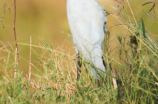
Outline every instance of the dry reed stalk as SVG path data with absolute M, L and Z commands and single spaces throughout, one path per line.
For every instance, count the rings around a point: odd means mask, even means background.
M 30 36 L 30 55 L 29 68 L 29 82 L 31 78 L 31 74 L 32 64 L 31 66 L 32 62 L 32 36 Z
M 16 78 L 17 70 L 18 65 L 17 60 L 18 60 L 17 57 L 17 49 L 16 47 L 15 54 L 15 69 L 14 74 L 14 78 Z
M 15 57 L 15 67 L 14 78 L 16 78 L 17 69 L 19 65 L 19 58 L 18 47 L 17 43 L 16 30 L 16 25 L 15 27 L 16 23 L 16 0 L 13 0 L 14 8 L 14 22 L 13 26 L 14 36 L 16 48 Z

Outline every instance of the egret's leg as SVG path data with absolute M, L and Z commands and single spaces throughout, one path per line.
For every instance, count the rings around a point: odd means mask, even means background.
M 102 82 L 104 79 L 102 79 L 102 81 L 98 79 L 97 78 L 96 82 L 98 86 L 99 87 L 100 87 Z M 102 61 L 105 68 L 106 70 L 106 65 L 104 60 L 102 55 Z
M 101 87 L 102 83 L 103 83 L 103 79 L 97 79 L 96 78 L 95 83 L 97 86 L 97 87 Z
M 81 59 L 78 53 L 77 56 L 77 80 L 81 79 L 80 78 L 81 68 L 82 64 Z
M 106 66 L 105 62 L 103 58 L 103 57 L 102 55 L 102 59 L 104 67 L 106 68 Z

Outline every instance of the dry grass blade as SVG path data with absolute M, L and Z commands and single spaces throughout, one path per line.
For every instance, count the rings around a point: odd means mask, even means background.
M 117 2 L 121 4 L 125 1 L 123 0 L 118 1 L 120 0 L 114 0 Z
M 152 12 L 150 11 L 154 10 L 155 6 L 155 2 L 147 2 L 145 3 L 141 6 L 145 6 L 145 5 L 153 3 L 153 4 L 152 8 L 147 12 Z
M 154 9 L 156 4 L 154 3 L 156 2 L 147 2 L 142 5 L 143 6 L 150 4 L 154 4 L 153 5 L 149 11 L 148 12 L 151 12 L 153 9 L 154 15 L 150 15 L 152 14 L 149 15 L 148 13 L 145 13 L 150 16 L 152 18 L 156 19 L 156 14 L 155 9 Z
M 114 77 L 116 77 L 116 73 L 112 70 L 111 72 L 113 85 L 115 91 L 116 90 L 117 90 L 118 87 L 116 78 Z

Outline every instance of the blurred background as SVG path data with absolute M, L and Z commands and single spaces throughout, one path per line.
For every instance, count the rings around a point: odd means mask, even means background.
M 16 27 L 17 37 L 18 43 L 28 43 L 29 45 L 30 37 L 31 35 L 32 37 L 32 43 L 33 45 L 37 45 L 42 44 L 41 38 L 48 42 L 52 43 L 52 44 L 55 49 L 59 47 L 65 47 L 69 50 L 70 54 L 74 55 L 76 53 L 75 52 L 72 40 L 70 38 L 71 35 L 70 30 L 68 24 L 66 12 L 66 0 L 17 0 L 17 18 Z M 13 30 L 12 25 L 13 27 L 13 5 L 12 0 L 0 0 L 0 14 L 1 18 L 0 29 L 0 41 L 14 43 Z M 150 0 L 129 0 L 130 4 L 133 9 L 133 11 L 137 13 L 139 15 L 142 10 L 148 11 L 152 6 L 153 5 L 148 5 L 143 7 L 142 4 L 146 2 L 149 2 Z M 150 31 L 153 34 L 158 34 L 158 26 L 156 22 L 155 21 L 144 14 L 142 17 L 145 22 L 146 26 Z M 105 6 L 104 8 L 109 11 L 116 14 L 116 13 L 112 8 L 112 6 L 117 7 L 120 3 L 121 0 L 98 0 L 99 4 Z M 20 56 L 27 60 L 29 60 L 29 46 L 19 45 Z M 119 28 L 109 28 L 110 31 L 113 39 L 117 37 L 115 36 L 123 31 L 123 29 Z M 109 15 L 108 18 L 107 26 L 108 28 L 112 26 L 117 22 L 113 17 Z M 28 69 L 28 62 L 25 61 L 21 59 L 21 65 L 23 69 Z M 157 7 L 158 1 L 156 0 L 151 0 L 157 2 L 156 3 L 156 7 L 155 11 L 158 12 L 158 5 Z M 33 64 L 38 58 L 38 57 L 34 55 L 33 56 Z M 113 44 L 116 44 L 115 40 Z M 41 50 L 36 50 L 39 51 Z

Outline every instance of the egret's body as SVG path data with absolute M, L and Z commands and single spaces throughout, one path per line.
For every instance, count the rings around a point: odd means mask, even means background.
M 67 15 L 70 28 L 71 32 L 73 36 L 73 40 L 75 45 L 75 48 L 77 55 L 81 54 L 86 61 L 93 64 L 97 69 L 100 74 L 102 73 L 105 77 L 105 66 L 103 62 L 102 55 L 102 50 L 104 38 L 104 26 L 106 23 L 107 19 L 105 16 L 105 14 L 103 8 L 98 4 L 97 0 L 67 0 Z M 99 79 L 100 77 L 95 69 L 90 66 L 91 71 L 92 75 L 95 79 Z M 81 66 L 80 63 L 79 66 Z

